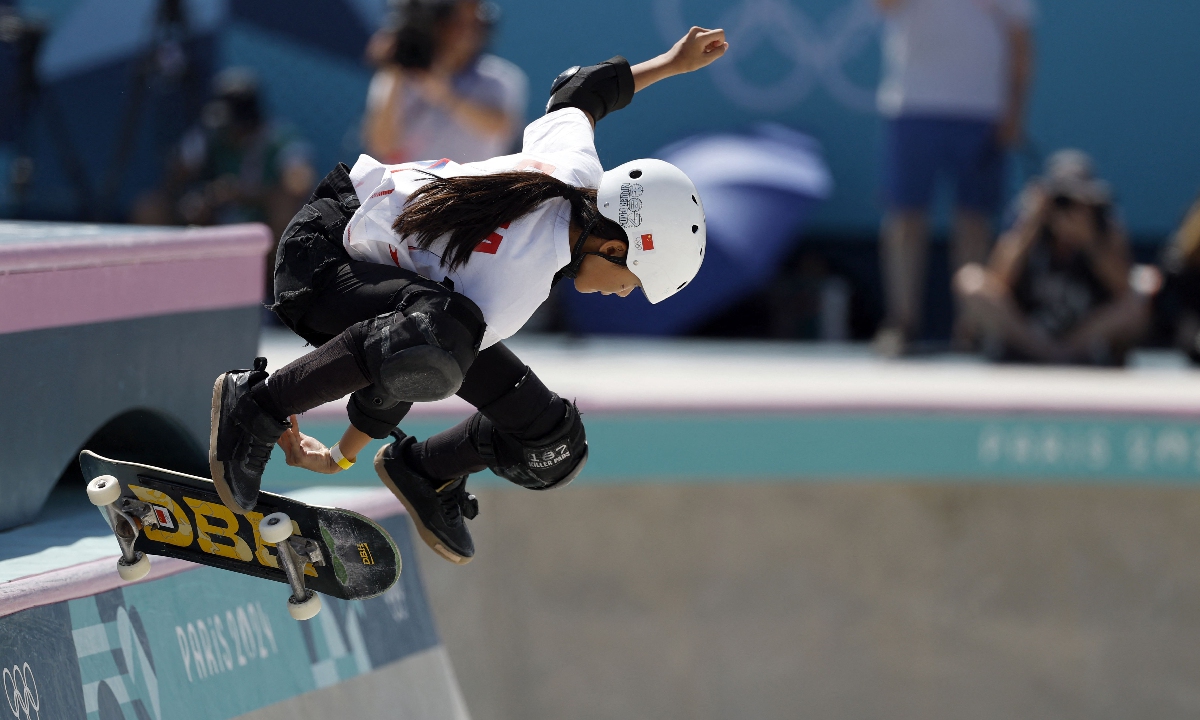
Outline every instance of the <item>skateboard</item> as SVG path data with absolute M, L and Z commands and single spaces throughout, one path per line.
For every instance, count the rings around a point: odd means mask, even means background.
M 363 515 L 340 509 L 309 505 L 287 497 L 262 491 L 254 511 L 239 516 L 223 505 L 211 480 L 142 464 L 108 459 L 84 449 L 79 458 L 91 502 L 98 506 L 120 543 L 122 555 L 118 560 L 118 574 L 128 582 L 143 578 L 150 570 L 149 555 L 172 557 L 291 585 L 288 612 L 298 620 L 308 620 L 321 610 L 320 593 L 349 600 L 370 598 L 382 594 L 397 581 L 403 563 L 394 541 L 382 527 Z

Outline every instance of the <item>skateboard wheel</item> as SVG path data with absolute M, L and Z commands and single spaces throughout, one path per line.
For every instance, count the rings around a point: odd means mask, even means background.
M 126 564 L 123 558 L 118 559 L 118 572 L 121 578 L 128 582 L 139 580 L 146 576 L 150 570 L 150 559 L 148 555 L 139 551 L 137 561 L 131 564 Z
M 285 540 L 293 534 L 292 521 L 286 513 L 278 512 L 265 516 L 259 523 L 259 535 L 265 543 L 277 544 Z
M 320 596 L 312 590 L 307 589 L 308 596 L 306 600 L 297 603 L 294 598 L 289 598 L 288 603 L 288 609 L 289 613 L 293 619 L 300 621 L 308 620 L 318 614 L 321 609 L 322 605 Z
M 116 501 L 121 496 L 121 486 L 115 477 L 111 475 L 102 475 L 94 478 L 87 484 L 87 491 L 89 499 L 95 506 L 107 506 Z

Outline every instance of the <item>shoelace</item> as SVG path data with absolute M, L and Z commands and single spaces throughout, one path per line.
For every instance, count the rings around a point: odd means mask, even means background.
M 466 492 L 464 483 L 455 488 L 438 494 L 439 502 L 441 503 L 443 515 L 450 524 L 461 522 L 460 518 L 473 519 L 478 515 L 479 509 L 478 502 L 475 496 Z
M 251 469 L 260 472 L 264 469 L 270 457 L 273 446 L 259 441 L 255 439 L 251 439 L 248 446 L 246 463 Z

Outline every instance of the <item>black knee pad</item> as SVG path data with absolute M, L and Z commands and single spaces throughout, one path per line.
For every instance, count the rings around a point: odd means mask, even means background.
M 589 113 L 597 123 L 609 113 L 623 108 L 631 102 L 634 94 L 634 80 L 628 61 L 619 55 L 601 64 L 584 67 L 575 67 L 561 73 L 552 84 L 551 95 L 546 108 L 547 113 L 566 107 L 576 107 Z
M 430 402 L 448 397 L 456 392 L 478 352 L 484 328 L 481 314 L 470 300 L 456 294 L 440 293 L 416 298 L 396 311 L 366 321 L 361 327 L 363 355 L 368 377 L 378 388 L 395 400 L 411 402 Z
M 565 486 L 578 476 L 586 464 L 588 453 L 585 430 L 578 410 L 575 404 L 554 396 L 554 401 L 562 407 L 561 417 L 551 430 L 539 437 L 526 437 L 498 429 L 488 417 L 478 412 L 470 425 L 473 432 L 476 449 L 495 474 L 528 489 L 546 490 Z
M 374 439 L 384 439 L 394 430 L 412 407 L 412 402 L 399 401 L 375 384 L 351 393 L 347 406 L 348 417 L 352 425 Z

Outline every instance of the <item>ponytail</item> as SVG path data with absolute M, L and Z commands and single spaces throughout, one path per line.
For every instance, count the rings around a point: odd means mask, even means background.
M 558 198 L 569 200 L 572 209 L 571 220 L 581 227 L 595 221 L 592 234 L 602 238 L 626 240 L 626 235 L 619 225 L 600 215 L 596 207 L 596 190 L 578 188 L 541 172 L 514 171 L 483 175 L 460 176 L 445 178 L 435 177 L 415 191 L 408 200 L 403 211 L 393 222 L 392 229 L 401 236 L 410 236 L 419 248 L 427 251 L 442 236 L 450 234 L 441 261 L 448 271 L 467 264 L 477 246 L 495 230 L 528 214 L 547 201 Z

